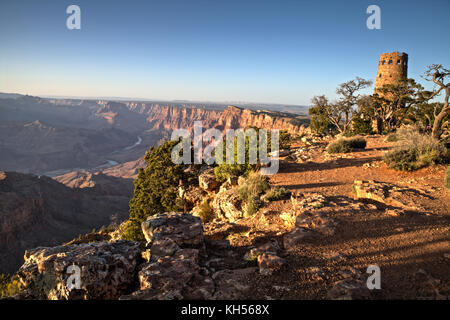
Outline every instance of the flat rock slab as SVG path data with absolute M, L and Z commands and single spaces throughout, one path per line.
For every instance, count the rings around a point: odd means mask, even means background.
M 423 202 L 424 198 L 432 199 L 430 196 L 420 190 L 418 190 L 408 187 L 402 187 L 390 183 L 374 181 L 374 180 L 365 181 L 361 180 L 354 180 L 353 190 L 356 199 L 368 199 L 380 202 L 386 205 L 392 206 L 414 211 L 423 211 L 424 209 L 417 206 L 417 203 Z
M 142 230 L 146 239 L 149 244 L 155 241 L 159 241 L 169 239 L 176 243 L 179 247 L 195 247 L 204 246 L 203 229 L 201 219 L 190 214 L 186 213 L 172 212 L 157 214 L 150 217 L 142 223 Z
M 62 300 L 67 299 L 117 299 L 128 290 L 129 286 L 134 282 L 136 266 L 139 262 L 141 251 L 137 242 L 121 240 L 112 243 L 106 242 L 99 242 L 52 247 L 53 248 L 40 247 L 25 252 L 25 262 L 18 272 L 19 280 L 29 294 L 36 299 Z M 77 266 L 80 271 L 80 288 L 68 289 L 69 277 L 73 274 L 67 269 L 71 266 Z

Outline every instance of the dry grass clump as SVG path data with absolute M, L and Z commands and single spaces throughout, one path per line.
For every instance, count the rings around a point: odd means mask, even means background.
M 353 149 L 363 149 L 366 147 L 367 143 L 365 139 L 360 137 L 356 137 L 354 138 L 345 138 L 347 139 L 342 138 L 337 140 L 333 142 L 328 145 L 326 151 L 329 153 L 347 153 L 353 151 Z
M 398 145 L 384 155 L 384 162 L 391 168 L 398 170 L 412 171 L 434 164 L 446 162 L 445 161 L 447 150 L 443 144 L 431 136 L 420 132 L 417 127 L 411 126 L 403 126 L 395 133 L 398 140 Z

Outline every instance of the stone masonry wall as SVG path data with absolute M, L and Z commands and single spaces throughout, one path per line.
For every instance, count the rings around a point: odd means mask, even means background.
M 394 84 L 403 78 L 407 78 L 408 56 L 406 53 L 400 53 L 397 51 L 394 52 L 381 54 L 380 56 L 377 75 L 375 86 L 375 91 L 380 87 L 386 84 Z

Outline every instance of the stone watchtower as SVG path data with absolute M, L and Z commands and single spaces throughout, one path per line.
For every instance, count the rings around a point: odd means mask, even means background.
M 385 85 L 390 84 L 394 85 L 398 83 L 401 79 L 407 79 L 408 55 L 405 53 L 400 53 L 397 51 L 394 52 L 381 54 L 379 59 L 378 70 L 375 84 L 374 93 L 377 93 L 377 89 Z M 379 118 L 375 118 L 372 122 L 372 127 L 375 132 L 381 133 L 383 129 L 383 124 Z
M 386 53 L 381 54 L 379 59 L 378 70 L 375 85 L 374 93 L 376 93 L 377 89 L 387 84 L 394 84 L 398 83 L 402 79 L 406 79 L 407 77 L 408 56 L 405 52 L 400 54 L 397 50 L 396 52 Z

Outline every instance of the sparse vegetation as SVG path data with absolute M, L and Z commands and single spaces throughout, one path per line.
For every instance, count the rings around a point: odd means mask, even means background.
M 332 124 L 340 133 L 345 135 L 350 127 L 353 118 L 357 113 L 355 110 L 360 101 L 367 98 L 357 92 L 371 85 L 371 81 L 356 77 L 355 79 L 341 84 L 337 87 L 336 92 L 339 96 L 339 100 L 335 102 L 330 103 L 324 95 L 320 96 L 315 96 L 312 100 L 314 111 L 311 111 L 316 115 L 318 115 L 322 126 L 327 124 L 323 121 L 323 117 L 326 116 L 330 124 Z
M 422 92 L 423 88 L 420 84 L 416 83 L 414 79 L 403 79 L 395 84 L 387 84 L 381 87 L 377 88 L 377 92 L 372 97 L 372 106 L 374 115 L 379 121 L 378 133 L 389 133 L 394 131 L 404 123 L 411 110 L 413 110 L 415 106 L 423 101 L 422 96 Z
M 274 188 L 272 188 L 266 193 L 265 198 L 269 201 L 275 201 L 285 199 L 290 197 L 292 192 L 282 187 L 281 188 L 277 187 Z
M 124 230 L 121 236 L 122 239 L 131 241 L 135 241 L 140 242 L 142 246 L 144 246 L 146 242 L 144 235 L 142 232 L 141 226 L 141 222 L 143 222 L 136 219 L 131 219 L 127 220 L 124 226 Z
M 324 135 L 332 131 L 333 126 L 329 120 L 325 107 L 328 105 L 328 101 L 325 96 L 319 96 L 312 99 L 313 105 L 308 111 L 311 118 L 310 127 L 312 132 L 318 134 Z
M 281 150 L 286 149 L 290 149 L 293 138 L 292 137 L 287 131 L 283 130 L 279 131 L 279 149 Z M 268 141 L 270 141 L 270 130 L 268 133 Z
M 223 153 L 223 163 L 218 165 L 214 170 L 216 180 L 221 182 L 225 181 L 229 178 L 232 177 L 247 176 L 252 170 L 256 169 L 257 164 L 250 164 L 249 157 L 249 148 L 250 144 L 249 137 L 245 136 L 245 159 L 244 163 L 238 163 L 238 141 L 239 135 L 245 134 L 241 131 L 236 134 L 234 141 L 234 161 L 230 164 L 226 163 L 226 147 L 224 142 Z M 257 135 L 253 138 L 257 139 Z
M 8 297 L 13 296 L 17 294 L 21 291 L 19 282 L 16 276 L 12 276 L 8 274 L 0 274 L 0 298 Z
M 192 180 L 191 174 L 184 174 L 185 165 L 177 165 L 172 162 L 171 157 L 171 150 L 179 141 L 169 141 L 156 148 L 153 147 L 146 153 L 145 160 L 148 166 L 144 169 L 140 167 L 138 177 L 134 183 L 134 195 L 130 202 L 130 220 L 126 225 L 126 229 L 122 236 L 123 239 L 144 242 L 144 237 L 140 225 L 148 216 L 161 212 L 174 211 L 182 210 L 177 201 L 177 192 L 180 181 L 187 183 Z
M 205 223 L 211 221 L 214 217 L 214 212 L 209 203 L 208 199 L 204 199 L 199 208 L 199 216 L 203 223 Z
M 350 132 L 351 135 L 369 135 L 373 133 L 371 121 L 360 117 L 354 117 L 352 121 L 352 128 Z
M 384 160 L 389 167 L 398 170 L 413 171 L 432 164 L 442 163 L 444 161 L 446 153 L 446 149 L 443 144 L 433 137 L 429 135 L 423 134 L 414 126 L 404 126 L 397 131 L 396 135 L 399 141 L 399 145 L 384 155 Z
M 270 188 L 267 177 L 255 172 L 251 172 L 247 179 L 241 181 L 238 191 L 239 197 L 241 200 L 245 202 L 245 209 L 247 215 L 252 215 L 257 212 L 261 204 L 260 196 Z
M 365 148 L 367 143 L 366 140 L 360 137 L 356 137 L 354 138 L 345 138 L 347 139 L 342 138 L 337 140 L 333 142 L 328 145 L 326 151 L 329 153 L 347 153 L 353 151 L 353 149 L 363 149 Z
M 386 137 L 386 141 L 389 142 L 397 142 L 398 140 L 398 135 L 396 133 L 392 133 L 390 134 Z
M 214 169 L 214 171 L 217 181 L 223 182 L 232 177 L 247 176 L 249 173 L 253 168 L 251 165 L 243 164 L 228 164 L 224 163 L 219 165 Z

